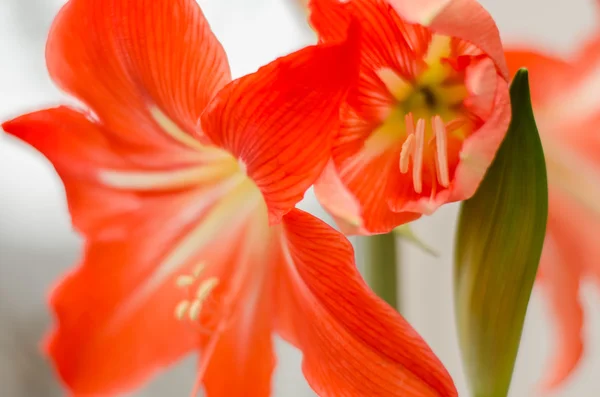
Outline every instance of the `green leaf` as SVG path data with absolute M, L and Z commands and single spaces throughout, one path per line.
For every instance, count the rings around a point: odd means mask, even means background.
M 524 321 L 543 246 L 547 220 L 548 204 L 547 180 L 544 154 L 532 111 L 527 70 L 521 69 L 515 76 L 510 89 L 513 117 L 506 136 L 476 195 L 462 204 L 456 239 L 454 281 L 456 310 L 460 347 L 473 397 L 507 397 L 518 350 Z
M 410 224 L 405 224 L 397 227 L 393 230 L 396 235 L 420 248 L 422 251 L 435 257 L 439 257 L 439 253 L 433 248 L 427 244 L 418 236 L 414 232 L 410 226 Z

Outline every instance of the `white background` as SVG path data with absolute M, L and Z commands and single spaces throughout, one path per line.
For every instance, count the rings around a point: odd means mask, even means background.
M 0 133 L 0 394 L 4 397 L 50 397 L 62 395 L 50 369 L 38 352 L 39 340 L 50 320 L 44 303 L 47 289 L 58 276 L 75 262 L 80 250 L 80 241 L 70 228 L 61 186 L 58 179 L 47 162 L 31 149 Z M 410 246 L 404 246 L 402 253 L 404 268 L 402 276 L 404 305 L 406 316 L 431 345 L 450 370 L 463 396 L 467 395 L 456 343 L 451 286 L 452 241 L 457 205 L 445 207 L 433 216 L 415 223 L 418 233 L 442 254 L 439 258 L 430 257 Z M 58 103 L 61 98 L 46 74 L 43 56 L 45 37 L 52 19 L 64 0 L 0 0 L 0 119 L 4 120 L 22 112 Z M 240 76 L 279 56 L 311 42 L 315 39 L 289 0 L 199 0 L 201 5 L 228 53 L 234 76 Z M 565 54 L 594 24 L 593 0 L 554 1 L 551 8 L 548 0 L 484 0 L 484 4 L 496 19 L 505 40 L 531 43 Z M 552 347 L 553 329 L 541 296 L 536 289 L 531 303 L 511 393 L 512 397 L 536 396 L 536 386 Z M 600 397 L 600 315 L 599 294 L 587 285 L 583 299 L 587 312 L 586 338 L 588 342 L 585 358 L 574 376 L 555 396 Z M 288 397 L 313 396 L 301 374 L 299 353 L 279 342 L 280 364 L 274 382 L 274 395 Z M 193 380 L 194 360 L 190 359 L 160 377 L 135 396 L 187 396 Z M 310 193 L 302 206 L 319 215 L 324 214 Z

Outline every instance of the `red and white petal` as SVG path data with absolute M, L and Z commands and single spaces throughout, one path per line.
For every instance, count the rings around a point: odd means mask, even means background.
M 388 70 L 396 72 L 398 77 L 407 82 L 411 81 L 425 66 L 423 59 L 432 36 L 428 29 L 422 26 L 408 23 L 400 18 L 386 0 L 355 0 L 348 2 L 342 2 L 338 0 L 311 0 L 311 22 L 319 34 L 321 40 L 327 42 L 340 40 L 341 34 L 353 19 L 361 26 L 361 77 L 357 86 L 352 90 L 348 100 L 362 118 L 372 121 L 380 121 L 388 115 L 391 107 L 395 105 L 397 100 L 387 86 L 383 74 Z
M 348 235 L 369 234 L 362 226 L 362 220 L 360 203 L 348 190 L 344 185 L 339 176 L 334 163 L 330 161 L 314 186 L 315 195 L 321 204 L 332 216 L 343 234 Z
M 343 236 L 312 216 L 299 210 L 294 210 L 284 217 L 281 240 L 282 250 L 278 286 L 280 324 L 285 325 L 284 334 L 303 351 L 303 370 L 310 385 L 320 396 L 457 396 L 457 391 L 445 368 L 424 341 L 398 313 L 375 295 L 362 280 L 354 262 L 354 255 L 351 245 Z
M 235 161 L 223 152 L 218 159 L 210 159 L 204 155 L 199 155 L 197 164 L 162 170 L 138 167 L 137 162 L 130 160 L 136 155 L 119 143 L 109 139 L 105 127 L 85 115 L 67 107 L 60 107 L 27 114 L 6 122 L 2 126 L 7 133 L 20 139 L 35 148 L 51 162 L 64 184 L 69 209 L 75 229 L 88 237 L 128 236 L 128 226 L 118 220 L 140 209 L 143 205 L 143 197 L 147 195 L 154 196 L 158 193 L 175 192 L 191 189 L 202 190 L 233 174 L 236 166 Z
M 450 192 L 448 202 L 460 201 L 469 198 L 475 193 L 488 168 L 491 164 L 501 143 L 505 136 L 511 119 L 511 111 L 508 84 L 503 78 L 497 77 L 496 82 L 496 88 L 491 113 L 482 126 L 479 128 L 464 141 L 459 154 L 459 161 L 454 174 L 454 178 L 449 189 Z
M 407 223 L 419 218 L 422 213 L 407 211 L 397 212 L 390 209 L 389 200 L 395 200 L 399 197 L 412 197 L 414 194 L 412 182 L 406 174 L 401 174 L 399 168 L 400 148 L 396 145 L 375 156 L 369 156 L 367 151 L 361 151 L 341 165 L 336 167 L 339 182 L 332 179 L 320 181 L 320 184 L 329 183 L 329 188 L 325 190 L 322 185 L 319 192 L 322 205 L 334 215 L 341 210 L 346 214 L 346 221 L 356 225 L 355 212 L 347 212 L 354 207 L 347 207 L 348 201 L 335 202 L 338 195 L 343 193 L 337 192 L 333 196 L 329 191 L 337 185 L 343 185 L 350 196 L 354 198 L 360 209 L 360 222 L 354 232 L 358 234 L 369 234 L 386 233 L 401 224 Z
M 47 64 L 51 76 L 60 87 L 86 104 L 102 122 L 115 139 L 131 144 L 139 150 L 160 148 L 178 154 L 179 158 L 186 155 L 185 149 L 198 148 L 201 133 L 198 126 L 200 114 L 217 91 L 230 81 L 230 72 L 225 53 L 215 37 L 196 2 L 191 0 L 71 0 L 62 9 L 52 25 L 46 49 Z
M 584 347 L 583 337 L 584 315 L 580 297 L 580 285 L 583 278 L 593 274 L 593 268 L 597 266 L 597 259 L 600 254 L 600 249 L 595 238 L 598 222 L 591 221 L 588 213 L 575 202 L 555 191 L 551 191 L 547 234 L 540 266 L 538 280 L 546 293 L 551 313 L 557 329 L 555 351 L 542 385 L 545 390 L 555 389 L 569 377 L 581 360 Z
M 214 144 L 231 152 L 243 165 L 247 173 L 256 183 L 261 190 L 268 205 L 271 222 L 277 222 L 301 200 L 305 192 L 317 179 L 329 159 L 332 142 L 339 125 L 339 109 L 348 89 L 357 76 L 356 61 L 357 54 L 356 29 L 351 27 L 348 40 L 342 44 L 326 45 L 309 47 L 277 60 L 251 74 L 234 81 L 219 93 L 202 117 L 202 128 Z
M 265 211 L 264 216 L 255 218 L 253 222 L 248 224 L 242 244 L 247 248 L 239 254 L 229 277 L 230 288 L 228 300 L 231 306 L 231 313 L 223 313 L 224 321 L 215 333 L 202 337 L 202 348 L 198 382 L 202 382 L 207 396 L 212 397 L 228 396 L 235 397 L 245 397 L 252 390 L 252 396 L 267 397 L 271 396 L 271 379 L 276 362 L 272 338 L 274 323 L 273 319 L 275 302 L 272 297 L 274 260 L 269 230 Z M 239 280 L 240 287 L 235 288 L 236 279 Z
M 475 0 L 424 0 L 420 1 L 406 0 L 387 0 L 402 17 L 409 21 L 427 26 L 439 34 L 462 39 L 471 43 L 482 50 L 486 54 L 491 57 L 504 80 L 509 81 L 509 74 L 504 56 L 502 44 L 497 26 L 487 11 Z
M 574 68 L 567 62 L 559 58 L 546 55 L 522 48 L 506 48 L 505 55 L 511 79 L 520 68 L 527 68 L 529 72 L 529 82 L 530 86 L 532 103 L 534 107 L 544 106 L 545 101 L 552 99 L 552 96 L 559 95 L 563 92 L 566 87 L 565 77 L 571 81 L 575 79 Z
M 219 280 L 227 280 L 233 273 L 228 265 L 237 251 L 232 252 L 230 247 L 237 246 L 247 233 L 247 223 L 259 210 L 263 210 L 263 223 L 268 224 L 261 193 L 247 180 L 221 191 L 215 186 L 216 195 L 205 192 L 188 191 L 180 194 L 145 198 L 140 208 L 112 222 L 120 222 L 129 230 L 126 236 L 87 240 L 84 258 L 78 268 L 62 280 L 53 292 L 50 301 L 57 320 L 56 328 L 48 338 L 47 349 L 63 382 L 76 395 L 105 395 L 126 391 L 144 382 L 156 371 L 174 362 L 193 349 L 200 346 L 198 331 L 192 324 L 176 320 L 174 313 L 180 301 L 191 297 L 176 287 L 178 277 L 192 272 L 201 263 L 206 268 L 198 276 L 205 281 L 213 277 Z

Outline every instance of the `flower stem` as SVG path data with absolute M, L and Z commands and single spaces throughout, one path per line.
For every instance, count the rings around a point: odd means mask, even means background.
M 397 257 L 397 250 L 396 237 L 393 231 L 391 233 L 362 237 L 360 240 L 364 256 L 365 272 L 365 277 L 369 285 L 377 295 L 397 310 L 401 311 L 400 302 L 398 280 L 398 275 L 399 265 Z

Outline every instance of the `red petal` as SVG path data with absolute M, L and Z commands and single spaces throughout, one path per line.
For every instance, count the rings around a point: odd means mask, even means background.
M 266 229 L 266 210 L 259 191 L 246 178 L 237 178 L 231 173 L 220 173 L 209 164 L 200 165 L 204 176 L 193 180 L 193 185 L 173 184 L 171 177 L 179 170 L 168 170 L 161 174 L 143 169 L 131 176 L 128 165 L 122 158 L 123 149 L 109 143 L 103 126 L 68 108 L 63 107 L 25 115 L 2 125 L 5 130 L 29 143 L 44 154 L 53 164 L 64 183 L 73 223 L 86 239 L 85 253 L 79 268 L 63 279 L 53 292 L 50 303 L 57 319 L 57 326 L 48 339 L 47 349 L 62 380 L 74 395 L 98 394 L 105 395 L 127 390 L 146 380 L 157 370 L 174 362 L 199 344 L 197 331 L 174 318 L 174 310 L 179 301 L 187 297 L 175 287 L 175 278 L 203 261 L 221 278 L 226 278 L 224 267 L 232 253 L 229 247 L 237 245 L 244 222 L 249 215 L 261 217 Z M 253 228 L 258 239 L 264 237 Z M 223 165 L 218 159 L 216 165 Z
M 592 270 L 600 253 L 596 239 L 597 222 L 590 222 L 589 216 L 577 203 L 567 200 L 553 190 L 551 194 L 547 235 L 539 271 L 539 279 L 546 293 L 557 331 L 556 340 L 557 348 L 543 382 L 543 388 L 549 391 L 558 387 L 570 376 L 580 361 L 583 353 L 582 333 L 584 324 L 584 315 L 579 295 L 582 278 Z
M 345 234 L 360 234 L 365 235 L 388 232 L 398 225 L 418 219 L 422 214 L 413 212 L 395 212 L 391 210 L 385 198 L 397 195 L 399 191 L 412 189 L 412 181 L 406 181 L 406 177 L 399 172 L 398 166 L 400 149 L 396 147 L 390 149 L 376 157 L 368 159 L 363 157 L 359 154 L 338 167 L 327 169 L 316 184 L 315 191 L 320 202 L 336 219 L 337 223 Z
M 118 139 L 140 147 L 163 147 L 170 144 L 172 152 L 182 154 L 182 148 L 197 145 L 198 125 L 200 114 L 216 92 L 231 79 L 225 54 L 195 1 L 190 0 L 70 0 L 59 13 L 52 27 L 47 44 L 46 55 L 49 73 L 59 86 L 88 105 Z
M 541 104 L 550 96 L 561 94 L 566 84 L 565 78 L 571 81 L 575 79 L 574 68 L 568 63 L 558 58 L 553 57 L 522 49 L 507 49 L 505 53 L 507 64 L 511 77 L 521 68 L 526 67 L 529 72 L 529 78 L 532 102 L 535 107 Z
M 291 341 L 296 343 L 303 353 L 303 370 L 310 384 L 320 396 L 457 396 L 457 392 L 449 375 L 439 360 L 412 327 L 393 309 L 373 294 L 362 280 L 354 264 L 354 255 L 351 245 L 343 236 L 312 216 L 299 210 L 294 210 L 284 217 L 284 235 L 282 243 L 282 262 L 280 266 L 279 294 L 281 315 L 288 327 L 295 326 Z
M 223 332 L 218 335 L 208 335 L 203 342 L 203 355 L 210 354 L 209 362 L 203 380 L 207 397 L 243 397 L 248 396 L 250 390 L 253 397 L 271 397 L 271 383 L 272 375 L 276 362 L 272 341 L 273 321 L 273 307 L 274 303 L 271 293 L 271 283 L 270 274 L 260 280 L 253 276 L 245 277 L 249 287 L 243 293 L 236 296 L 237 302 L 243 308 L 225 324 Z M 266 269 L 264 258 L 259 258 L 251 269 Z M 215 343 L 214 350 L 209 353 L 210 343 Z M 254 233 L 252 229 L 247 233 Z M 211 340 L 214 336 L 218 340 Z M 240 262 L 245 259 L 240 258 Z
M 49 338 L 48 350 L 62 379 L 74 394 L 109 394 L 125 391 L 145 381 L 157 370 L 172 363 L 195 347 L 199 347 L 198 330 L 191 324 L 175 320 L 174 311 L 180 301 L 190 297 L 175 287 L 177 276 L 190 272 L 201 262 L 207 266 L 201 277 L 215 276 L 225 284 L 234 273 L 231 268 L 233 252 L 227 247 L 237 246 L 246 230 L 244 226 L 249 213 L 256 210 L 253 205 L 248 206 L 249 193 L 240 191 L 221 197 L 212 197 L 194 192 L 145 200 L 139 210 L 128 214 L 120 222 L 128 231 L 128 235 L 120 238 L 89 240 L 81 267 L 64 279 L 52 294 L 51 304 L 57 316 L 57 328 Z M 219 318 L 223 313 L 216 309 L 213 315 Z
M 436 33 L 462 39 L 476 46 L 493 59 L 496 66 L 506 81 L 510 79 L 504 56 L 498 29 L 494 21 L 487 11 L 475 0 L 424 0 L 420 1 L 408 0 L 387 0 L 402 17 L 409 21 L 418 23 L 428 26 Z
M 396 71 L 406 80 L 412 80 L 418 70 L 424 66 L 422 56 L 426 53 L 431 35 L 427 28 L 408 23 L 401 19 L 386 0 L 354 0 L 343 3 L 337 0 L 311 0 L 311 22 L 317 31 L 322 41 L 329 42 L 341 40 L 351 18 L 356 20 L 361 25 L 361 78 L 360 83 L 348 100 L 363 118 L 373 121 L 378 121 L 389 112 L 389 107 L 395 104 L 394 98 L 376 72 L 384 68 L 390 68 Z
M 353 67 L 357 53 L 355 39 L 357 32 L 353 32 L 346 43 L 339 45 L 326 45 L 309 47 L 275 61 L 255 73 L 238 79 L 221 91 L 202 118 L 202 127 L 213 142 L 233 153 L 247 168 L 247 173 L 256 183 L 262 191 L 269 208 L 271 222 L 276 222 L 302 199 L 304 193 L 316 180 L 328 161 L 333 137 L 338 129 L 340 104 L 357 73 Z
M 506 133 L 511 117 L 510 101 L 508 88 L 508 84 L 503 78 L 497 78 L 494 100 L 491 113 L 485 123 L 464 141 L 460 155 L 460 161 L 456 167 L 454 179 L 449 191 L 449 196 L 446 202 L 460 201 L 469 198 L 474 194 L 492 161 Z

